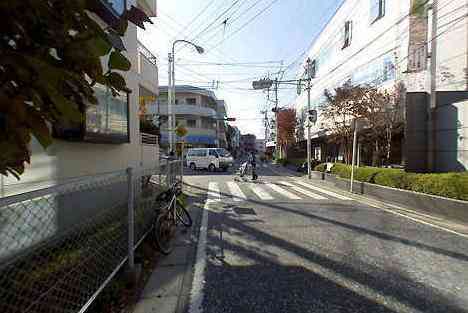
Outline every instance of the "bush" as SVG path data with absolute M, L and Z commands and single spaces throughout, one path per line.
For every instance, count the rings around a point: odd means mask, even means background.
M 302 158 L 298 158 L 296 159 L 287 159 L 287 162 L 290 164 L 292 164 L 296 166 L 302 166 L 303 163 L 307 162 L 307 160 Z
M 355 167 L 355 179 L 359 181 L 385 186 L 402 189 L 445 197 L 468 201 L 468 172 L 458 173 L 440 173 L 428 174 L 408 173 L 403 170 L 395 169 L 368 167 Z M 351 175 L 351 166 L 339 163 L 337 163 L 332 167 L 331 172 L 339 177 L 349 179 Z M 327 164 L 321 164 L 316 166 L 315 170 L 324 172 Z
M 279 158 L 277 161 L 277 163 L 283 166 L 286 166 L 288 164 L 288 160 L 283 158 Z
M 314 170 L 317 171 L 321 172 L 325 172 L 326 168 L 326 163 L 322 163 L 320 164 L 316 166 L 315 166 Z
M 335 163 L 331 169 L 331 173 L 336 175 L 342 178 L 347 178 L 349 179 L 351 175 L 351 167 L 345 164 L 339 163 Z

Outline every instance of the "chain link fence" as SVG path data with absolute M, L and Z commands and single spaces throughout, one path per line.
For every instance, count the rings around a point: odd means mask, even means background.
M 0 199 L 0 312 L 4 313 L 23 312 L 85 312 L 99 293 L 125 263 L 133 265 L 133 251 L 150 231 L 155 217 L 163 203 L 158 203 L 156 196 L 181 177 L 181 161 L 171 161 L 164 164 L 158 169 L 121 171 L 82 179 L 55 186 Z

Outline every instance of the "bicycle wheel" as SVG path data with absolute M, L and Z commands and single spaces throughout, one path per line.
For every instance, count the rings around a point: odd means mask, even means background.
M 188 211 L 183 206 L 178 203 L 177 202 L 176 209 L 176 214 L 178 221 L 179 221 L 186 227 L 191 227 L 192 225 L 192 219 Z
M 173 248 L 171 242 L 171 240 L 173 233 L 174 224 L 168 219 L 166 214 L 160 214 L 157 218 L 155 223 L 153 233 L 154 231 L 154 239 L 156 247 L 160 252 L 166 255 L 170 254 Z

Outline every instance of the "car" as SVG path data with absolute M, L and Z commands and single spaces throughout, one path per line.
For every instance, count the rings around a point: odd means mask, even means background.
M 219 169 L 226 171 L 232 166 L 234 161 L 232 156 L 226 149 L 222 148 L 192 148 L 187 151 L 186 158 L 186 162 L 189 167 L 193 170 L 200 169 L 207 169 L 213 173 Z

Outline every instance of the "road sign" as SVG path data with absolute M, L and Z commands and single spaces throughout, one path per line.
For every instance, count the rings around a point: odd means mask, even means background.
M 231 122 L 235 122 L 236 120 L 236 118 L 226 118 L 226 121 Z
M 273 81 L 269 79 L 260 79 L 262 80 L 254 81 L 253 80 L 252 86 L 254 90 L 267 89 L 272 87 Z

